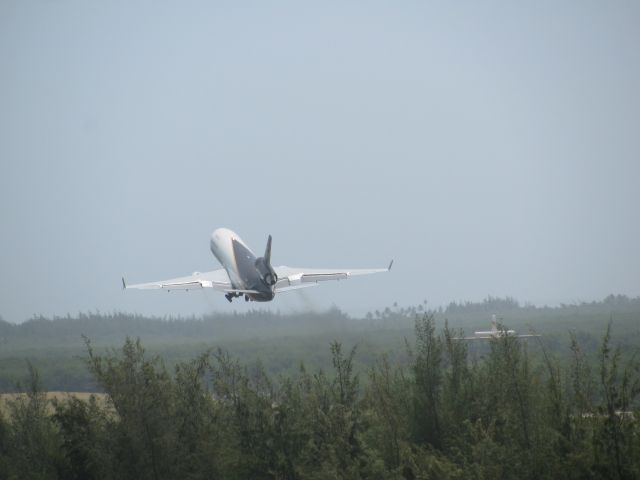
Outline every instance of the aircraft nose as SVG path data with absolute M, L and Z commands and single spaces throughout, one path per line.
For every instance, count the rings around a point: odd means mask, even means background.
M 223 237 L 225 236 L 226 230 L 227 229 L 222 228 L 218 228 L 213 231 L 210 238 L 212 242 L 220 242 Z
M 214 253 L 222 248 L 223 249 L 226 243 L 226 239 L 231 237 L 231 231 L 225 228 L 218 228 L 211 233 L 210 242 L 210 248 Z
M 218 242 L 220 237 L 219 233 L 219 229 L 212 231 L 210 238 L 210 250 L 215 253 L 216 248 L 217 240 Z

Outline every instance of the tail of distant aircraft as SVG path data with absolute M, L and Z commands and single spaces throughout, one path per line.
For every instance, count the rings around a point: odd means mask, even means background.
M 498 333 L 497 318 L 495 314 L 493 314 L 492 317 L 492 324 L 491 331 L 495 333 Z

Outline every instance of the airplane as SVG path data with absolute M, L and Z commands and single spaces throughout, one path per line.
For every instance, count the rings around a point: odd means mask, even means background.
M 498 327 L 497 319 L 495 314 L 493 314 L 491 323 L 492 325 L 491 330 L 483 331 L 475 331 L 473 337 L 456 337 L 452 339 L 457 340 L 471 340 L 488 339 L 504 337 L 506 336 L 519 338 L 532 337 L 539 337 L 542 335 L 536 334 L 516 334 L 516 330 L 508 330 L 502 327 L 503 326 Z
M 226 228 L 218 228 L 211 234 L 210 249 L 223 268 L 208 272 L 194 272 L 192 275 L 161 281 L 128 285 L 123 276 L 122 281 L 122 289 L 139 289 L 186 290 L 210 288 L 225 293 L 225 297 L 230 303 L 235 298 L 244 296 L 245 301 L 267 302 L 273 300 L 276 293 L 314 286 L 323 281 L 348 279 L 349 277 L 390 271 L 393 264 L 393 259 L 387 268 L 367 269 L 326 269 L 294 268 L 285 266 L 271 267 L 271 252 L 272 238 L 269 234 L 264 256 L 258 258 L 236 233 Z

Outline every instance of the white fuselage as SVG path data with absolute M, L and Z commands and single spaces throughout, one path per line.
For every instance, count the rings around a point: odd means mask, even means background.
M 275 294 L 274 285 L 268 285 L 264 280 L 257 267 L 257 257 L 235 232 L 226 228 L 218 228 L 211 234 L 210 247 L 211 251 L 226 271 L 233 288 L 239 290 L 246 290 L 246 296 L 255 301 L 271 301 Z
M 226 228 L 219 228 L 211 233 L 210 247 L 211 251 L 216 258 L 225 269 L 234 288 L 241 288 L 245 289 L 249 287 L 243 283 L 243 279 L 238 269 L 238 263 L 235 257 L 233 242 L 237 242 L 246 248 L 250 253 L 251 251 L 235 232 Z
M 476 331 L 473 333 L 477 336 L 483 336 L 490 337 L 488 336 L 498 337 L 506 335 L 515 335 L 516 332 L 513 330 L 501 330 L 495 329 L 497 330 L 481 331 Z

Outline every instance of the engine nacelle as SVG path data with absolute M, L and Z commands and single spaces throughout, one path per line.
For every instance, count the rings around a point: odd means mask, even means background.
M 271 266 L 268 262 L 264 257 L 259 257 L 255 263 L 256 268 L 258 271 L 262 280 L 266 285 L 271 286 L 275 285 L 278 279 L 277 275 Z

